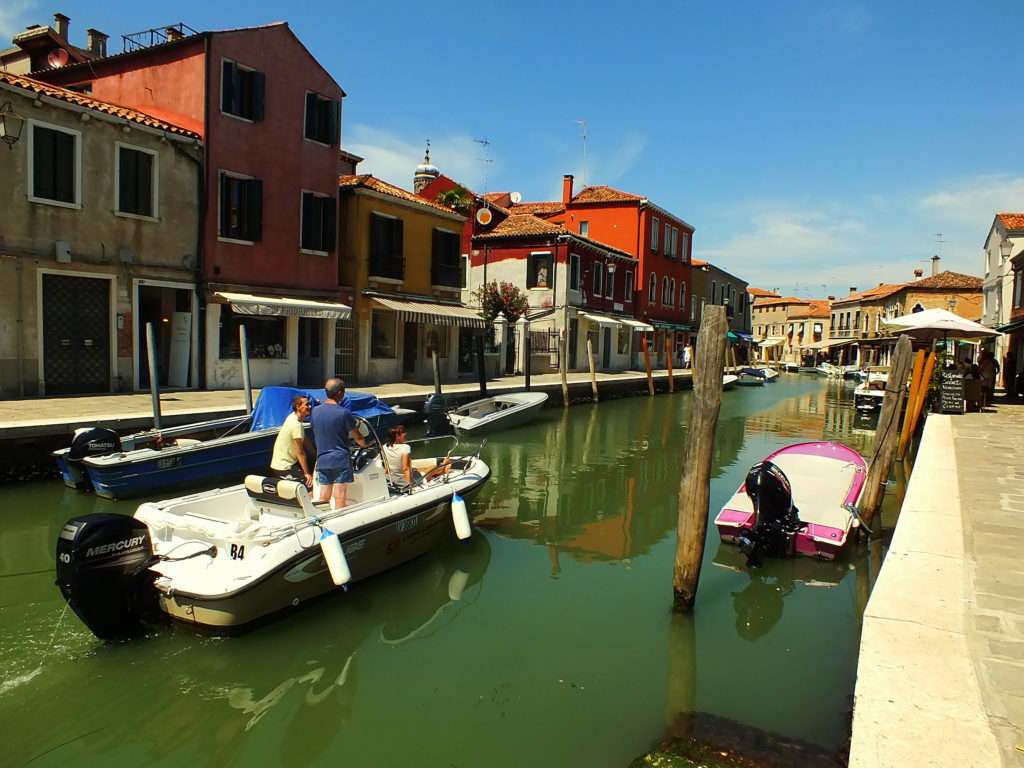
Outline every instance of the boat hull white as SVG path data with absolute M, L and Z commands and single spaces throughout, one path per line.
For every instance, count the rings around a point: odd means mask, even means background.
M 475 437 L 527 424 L 538 416 L 548 398 L 547 393 L 515 393 L 510 395 L 498 396 L 473 402 L 455 409 L 449 416 L 449 421 L 460 436 Z

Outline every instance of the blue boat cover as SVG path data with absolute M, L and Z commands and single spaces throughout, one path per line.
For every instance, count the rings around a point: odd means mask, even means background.
M 253 411 L 253 419 L 250 431 L 254 431 L 281 426 L 288 415 L 292 411 L 291 404 L 295 396 L 304 395 L 309 398 L 314 407 L 327 398 L 323 389 L 305 389 L 283 386 L 270 386 L 262 389 Z M 393 415 L 391 408 L 373 394 L 347 390 L 343 403 L 355 415 L 376 423 L 379 417 L 389 417 Z

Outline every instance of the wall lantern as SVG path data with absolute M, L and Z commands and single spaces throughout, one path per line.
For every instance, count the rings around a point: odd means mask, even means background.
M 1011 254 L 1013 246 L 1012 242 L 1008 238 L 1004 238 L 1000 244 L 1000 253 L 1003 260 L 1008 259 Z
M 9 149 L 12 149 L 14 144 L 20 139 L 25 120 L 14 109 L 10 101 L 0 105 L 0 139 L 7 143 Z
M 607 270 L 610 274 L 614 274 L 616 270 L 616 264 L 613 262 L 608 262 L 606 265 Z

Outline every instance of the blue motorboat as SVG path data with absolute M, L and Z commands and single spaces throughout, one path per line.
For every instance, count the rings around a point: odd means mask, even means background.
M 291 401 L 298 395 L 309 397 L 315 408 L 324 398 L 323 389 L 311 390 L 290 387 L 267 387 L 262 390 L 251 415 L 202 422 L 168 429 L 156 430 L 120 438 L 113 431 L 101 428 L 88 428 L 78 431 L 71 447 L 54 451 L 54 456 L 66 484 L 78 488 L 92 488 L 100 497 L 119 499 L 188 486 L 197 486 L 218 479 L 239 480 L 247 474 L 267 469 L 277 433 L 291 409 Z M 367 419 L 379 432 L 400 421 L 412 412 L 405 409 L 390 407 L 372 394 L 348 391 L 343 404 L 356 415 Z

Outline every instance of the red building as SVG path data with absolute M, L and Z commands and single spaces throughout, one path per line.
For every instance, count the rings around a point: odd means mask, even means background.
M 682 219 L 655 205 L 644 197 L 605 186 L 589 186 L 574 195 L 572 175 L 563 176 L 563 200 L 556 202 L 531 202 L 511 205 L 512 213 L 530 213 L 562 226 L 567 230 L 624 251 L 639 260 L 639 267 L 634 275 L 635 317 L 653 326 L 655 330 L 653 341 L 659 364 L 663 364 L 666 337 L 678 353 L 690 340 L 690 332 L 697 330 L 690 313 L 692 237 L 695 229 Z
M 337 285 L 337 177 L 353 171 L 356 158 L 340 152 L 341 106 L 345 93 L 284 22 L 259 27 L 189 34 L 181 26 L 148 32 L 145 41 L 163 40 L 155 45 L 142 44 L 140 36 L 129 36 L 126 52 L 37 74 L 40 79 L 148 112 L 202 135 L 204 151 L 199 262 L 205 297 L 206 387 L 232 387 L 240 385 L 238 326 L 244 317 L 249 340 L 254 385 L 274 383 L 319 383 L 333 368 L 335 323 L 348 317 L 352 294 Z

